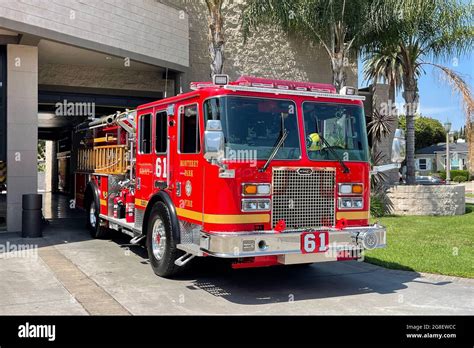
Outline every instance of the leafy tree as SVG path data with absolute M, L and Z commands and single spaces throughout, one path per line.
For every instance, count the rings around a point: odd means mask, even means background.
M 471 49 L 474 41 L 473 12 L 474 5 L 457 0 L 376 0 L 370 12 L 370 33 L 366 33 L 368 44 L 364 46 L 364 52 L 367 56 L 365 63 L 365 76 L 377 80 L 384 80 L 399 90 L 403 89 L 403 96 L 405 103 L 407 138 L 407 184 L 415 184 L 415 115 L 417 111 L 419 98 L 418 87 L 418 78 L 424 72 L 423 66 L 430 65 L 439 70 L 447 83 L 462 96 L 462 100 L 465 106 L 468 131 L 470 126 L 469 120 L 474 111 L 474 101 L 467 83 L 453 70 L 434 62 L 441 59 L 457 58 Z
M 446 133 L 443 126 L 439 120 L 433 119 L 429 117 L 425 117 L 417 115 L 415 118 L 414 126 L 415 128 L 415 149 L 417 150 L 428 146 L 446 141 Z M 399 117 L 399 127 L 406 130 L 406 116 L 403 115 Z
M 330 60 L 333 77 L 333 83 L 338 91 L 345 85 L 346 77 L 346 69 L 349 65 L 349 60 L 364 43 L 365 36 L 363 34 L 367 27 L 367 22 L 370 6 L 375 0 L 263 0 L 249 0 L 243 11 L 242 20 L 242 28 L 246 39 L 252 30 L 258 30 L 263 26 L 274 25 L 279 26 L 284 32 L 293 34 L 307 42 L 322 46 Z

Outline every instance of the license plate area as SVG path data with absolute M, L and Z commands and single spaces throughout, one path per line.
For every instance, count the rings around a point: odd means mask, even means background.
M 329 235 L 328 231 L 310 231 L 301 233 L 300 245 L 300 249 L 303 254 L 319 253 L 323 253 L 327 251 L 329 247 Z

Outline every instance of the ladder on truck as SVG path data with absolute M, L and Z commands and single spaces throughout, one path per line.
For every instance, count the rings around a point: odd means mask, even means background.
M 81 128 L 87 130 L 93 130 L 112 128 L 118 129 L 118 127 L 126 132 L 126 144 L 121 144 L 118 135 L 113 133 L 97 137 L 93 137 L 92 146 L 79 149 L 78 153 L 77 170 L 87 172 L 93 172 L 102 174 L 123 175 L 130 171 L 130 178 L 132 177 L 134 164 L 135 164 L 134 147 L 136 132 L 136 126 L 135 122 L 136 110 L 126 110 L 125 112 L 113 114 L 99 118 L 90 122 Z

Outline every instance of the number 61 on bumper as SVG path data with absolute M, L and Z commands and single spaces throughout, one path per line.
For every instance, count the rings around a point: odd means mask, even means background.
M 327 252 L 329 245 L 328 234 L 327 230 L 322 232 L 306 232 L 301 234 L 301 252 L 304 254 L 310 253 L 314 253 Z

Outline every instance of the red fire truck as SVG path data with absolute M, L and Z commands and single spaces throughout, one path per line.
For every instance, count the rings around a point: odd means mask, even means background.
M 110 228 L 130 235 L 132 244 L 145 243 L 153 270 L 159 276 L 170 277 L 182 266 L 195 257 L 211 256 L 232 259 L 234 268 L 298 264 L 361 258 L 361 250 L 384 247 L 386 242 L 385 230 L 382 226 L 369 224 L 370 176 L 373 170 L 370 165 L 363 102 L 364 98 L 355 94 L 355 89 L 346 87 L 338 95 L 333 85 L 257 78 L 244 76 L 233 82 L 225 75 L 216 75 L 212 82 L 190 84 L 193 91 L 140 106 L 135 110 L 100 118 L 88 123 L 78 152 L 75 191 L 77 205 L 87 211 L 87 224 L 94 238 L 104 238 Z M 397 163 L 378 170 L 396 168 L 403 159 L 404 138 L 398 129 L 393 145 L 392 161 Z

